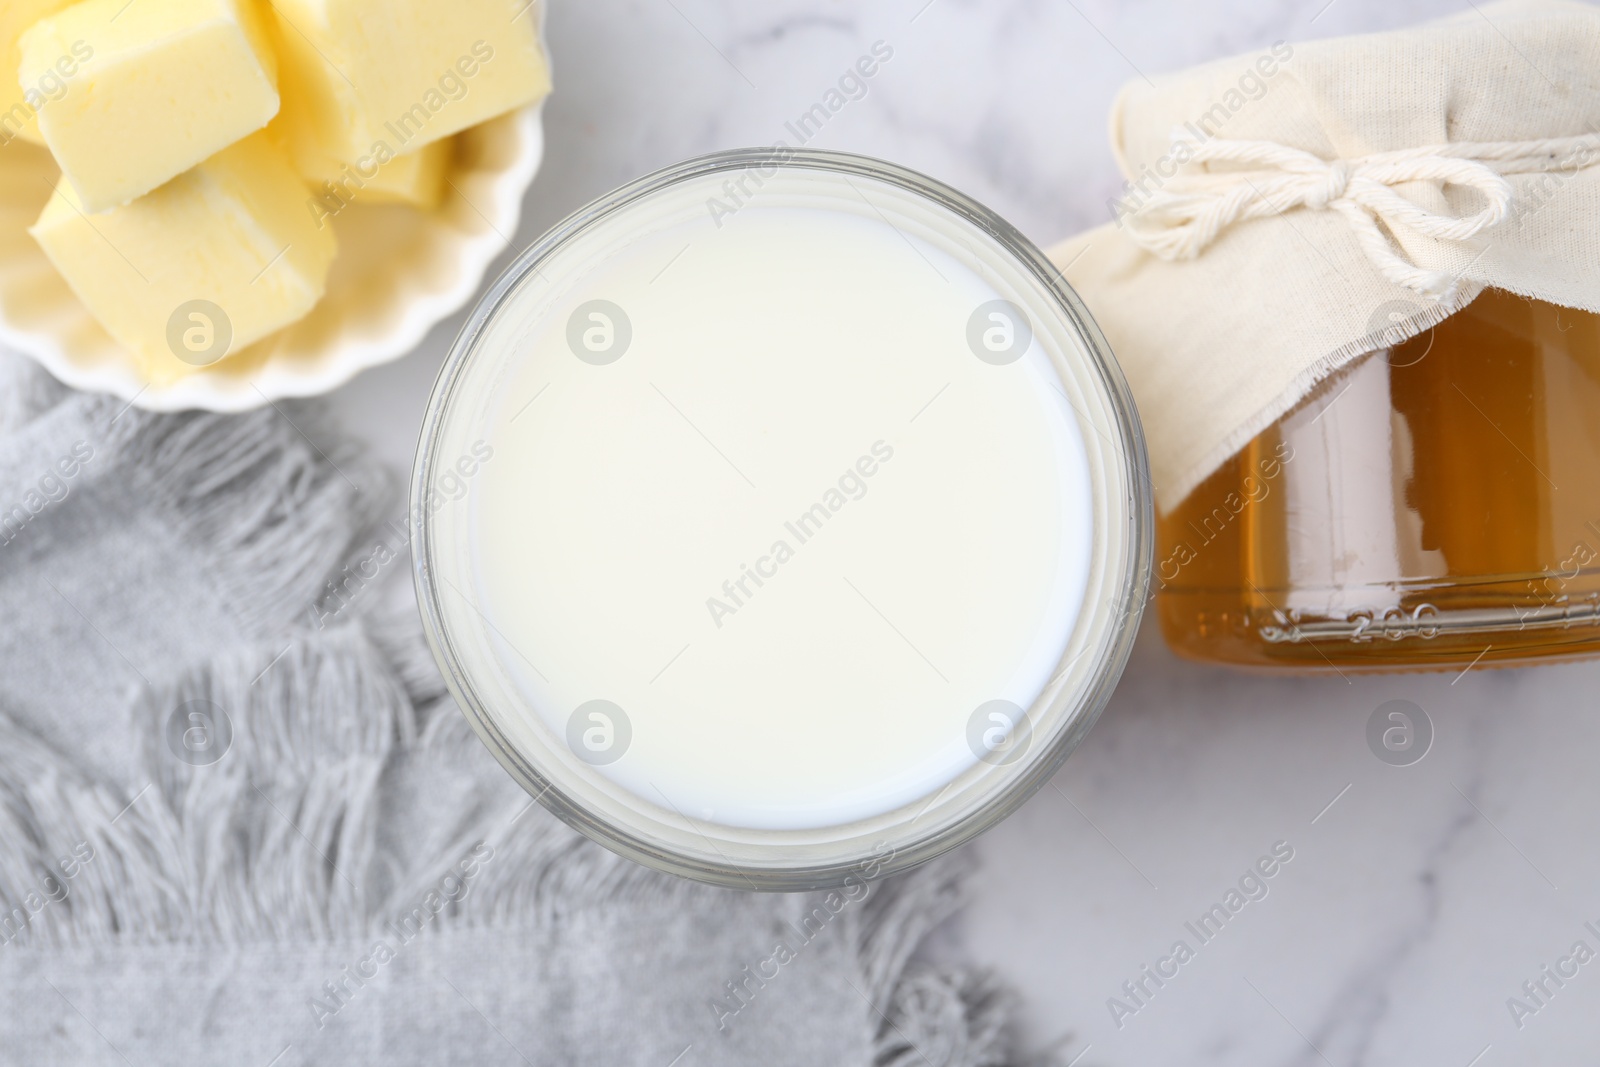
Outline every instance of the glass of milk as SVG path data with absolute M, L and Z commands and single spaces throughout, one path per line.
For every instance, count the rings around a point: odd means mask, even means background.
M 683 163 L 630 184 L 564 220 L 517 260 L 476 308 L 441 372 L 424 425 L 413 481 L 414 574 L 430 642 L 456 700 L 486 745 L 527 791 L 593 840 L 654 868 L 731 887 L 787 890 L 838 886 L 916 865 L 962 843 L 1011 812 L 1056 771 L 1102 709 L 1126 660 L 1145 600 L 1153 523 L 1142 433 L 1122 375 L 1081 303 L 1041 253 L 995 214 L 946 186 L 889 163 L 836 153 L 766 149 L 727 152 Z

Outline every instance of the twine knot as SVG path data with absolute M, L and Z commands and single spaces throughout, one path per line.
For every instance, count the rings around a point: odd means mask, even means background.
M 1600 159 L 1600 137 L 1581 136 L 1520 142 L 1459 142 L 1327 161 L 1309 152 L 1268 141 L 1213 140 L 1188 147 L 1186 169 L 1123 218 L 1134 241 L 1165 260 L 1195 258 L 1234 222 L 1282 214 L 1299 206 L 1314 211 L 1335 210 L 1347 221 L 1365 253 L 1386 279 L 1436 300 L 1450 296 L 1461 278 L 1448 272 L 1423 269 L 1407 258 L 1397 239 L 1403 231 L 1437 240 L 1466 241 L 1504 221 L 1511 214 L 1516 193 L 1505 175 L 1583 169 Z M 1485 202 L 1481 211 L 1459 217 L 1427 210 L 1395 191 L 1394 186 L 1419 181 L 1474 189 Z
M 1305 197 L 1305 206 L 1313 210 L 1324 210 L 1332 202 L 1345 196 L 1352 171 L 1352 165 L 1346 161 L 1336 159 L 1327 164 L 1322 185 L 1308 190 Z

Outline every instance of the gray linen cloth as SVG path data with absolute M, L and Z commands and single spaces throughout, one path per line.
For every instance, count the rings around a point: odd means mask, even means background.
M 986 976 L 916 962 L 917 943 L 959 904 L 962 862 L 945 861 L 855 895 L 762 895 L 718 890 L 651 873 L 588 843 L 538 807 L 492 762 L 446 694 L 419 634 L 397 478 L 371 466 L 320 429 L 315 408 L 279 403 L 245 415 L 151 415 L 111 398 L 72 393 L 14 355 L 0 356 L 0 1064 L 50 1065 L 553 1064 L 995 1064 L 1003 1061 L 1006 1000 Z

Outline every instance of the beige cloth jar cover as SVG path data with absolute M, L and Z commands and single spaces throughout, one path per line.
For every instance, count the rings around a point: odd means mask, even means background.
M 1169 510 L 1248 441 L 1285 414 L 1321 380 L 1358 356 L 1421 333 L 1491 286 L 1568 307 L 1600 312 L 1600 7 L 1562 0 L 1506 0 L 1406 31 L 1274 47 L 1124 88 L 1113 109 L 1110 136 L 1127 184 L 1110 207 L 1116 221 L 1063 242 L 1049 253 L 1092 311 L 1129 378 L 1147 434 L 1158 509 Z

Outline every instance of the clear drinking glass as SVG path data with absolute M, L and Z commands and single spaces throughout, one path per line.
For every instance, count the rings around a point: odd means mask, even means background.
M 894 165 L 843 154 L 763 149 L 728 152 L 692 160 L 635 182 L 571 215 L 524 253 L 487 293 L 466 324 L 440 374 L 426 415 L 413 478 L 413 570 L 428 638 L 456 700 L 485 744 L 526 791 L 577 829 L 622 855 L 664 871 L 732 887 L 785 890 L 827 887 L 907 868 L 955 847 L 1010 813 L 1057 770 L 1103 708 L 1129 652 L 1145 598 L 1154 525 L 1142 433 L 1122 375 L 1085 309 L 1042 253 L 992 212 L 946 186 Z M 569 709 L 537 707 L 478 600 L 497 576 L 481 573 L 472 494 L 456 499 L 436 491 L 458 457 L 491 450 L 496 464 L 516 463 L 516 441 L 497 437 L 500 425 L 519 419 L 523 434 L 560 410 L 513 392 L 538 330 L 564 329 L 569 308 L 596 305 L 608 294 L 591 290 L 586 278 L 639 242 L 679 225 L 699 225 L 695 240 L 718 240 L 705 204 L 733 189 L 751 197 L 739 211 L 843 212 L 910 247 L 912 237 L 926 245 L 930 257 L 975 271 L 1029 321 L 1026 359 L 1006 367 L 979 354 L 974 373 L 1038 375 L 1040 404 L 1060 408 L 1086 453 L 1091 536 L 1085 544 L 1087 587 L 1064 647 L 1050 647 L 1046 688 L 1007 733 L 1004 759 L 975 749 L 967 732 L 953 732 L 949 744 L 974 748 L 971 765 L 935 792 L 888 811 L 840 824 L 760 829 L 714 822 L 619 785 L 614 772 L 585 760 L 554 722 Z M 931 264 L 914 260 L 917 279 L 937 301 L 953 291 Z M 961 306 L 955 336 L 960 347 L 990 325 Z M 868 343 L 857 352 L 861 374 L 873 374 L 877 349 Z M 752 359 L 764 358 L 759 335 L 740 348 Z M 540 676 L 568 669 L 544 659 Z M 615 487 L 596 483 L 585 490 L 603 494 Z M 855 344 L 841 325 L 837 344 Z

